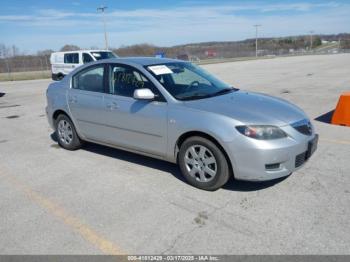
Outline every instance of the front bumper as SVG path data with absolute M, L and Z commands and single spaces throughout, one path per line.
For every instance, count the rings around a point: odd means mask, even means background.
M 252 139 L 241 135 L 231 142 L 226 144 L 226 150 L 232 163 L 233 170 L 235 178 L 239 180 L 256 181 L 267 181 L 287 176 L 303 166 L 317 148 L 318 135 L 314 133 L 310 136 L 304 135 L 300 133 L 291 126 L 286 126 L 282 128 L 289 135 L 287 138 L 265 141 Z

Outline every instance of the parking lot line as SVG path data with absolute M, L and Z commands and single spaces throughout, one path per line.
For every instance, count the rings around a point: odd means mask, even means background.
M 4 173 L 0 171 L 0 175 L 12 184 L 16 189 L 16 190 L 25 195 L 32 201 L 48 211 L 52 215 L 58 218 L 67 226 L 71 229 L 79 234 L 87 241 L 92 244 L 104 254 L 113 255 L 119 255 L 126 254 L 112 242 L 106 239 L 86 224 L 82 223 L 78 218 L 71 215 L 62 207 L 56 203 L 37 192 L 33 190 L 15 177 Z
M 350 145 L 350 141 L 346 140 L 329 139 L 326 139 L 323 138 L 319 140 L 322 141 L 332 143 L 339 144 Z

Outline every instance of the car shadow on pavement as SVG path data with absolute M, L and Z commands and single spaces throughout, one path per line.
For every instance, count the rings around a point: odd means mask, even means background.
M 157 169 L 171 174 L 178 179 L 185 182 L 184 178 L 183 178 L 179 169 L 176 165 L 166 161 L 160 160 L 145 156 L 130 152 L 110 147 L 92 143 L 86 142 L 80 150 L 86 150 L 86 151 L 106 156 L 107 157 L 111 157 L 116 159 L 130 162 L 139 165 L 145 166 L 151 168 Z M 55 133 L 52 133 L 50 136 L 53 141 L 57 143 L 57 138 Z
M 177 165 L 166 161 L 160 160 L 130 152 L 109 147 L 88 142 L 84 144 L 83 148 L 80 150 L 86 150 L 86 151 L 125 161 L 144 166 L 160 170 L 169 173 L 182 182 L 187 183 L 183 177 Z M 243 192 L 250 191 L 256 191 L 265 189 L 283 181 L 286 177 L 277 179 L 271 181 L 259 182 L 255 182 L 241 181 L 233 179 L 230 179 L 227 184 L 222 187 L 222 190 L 239 191 Z M 57 138 L 55 133 L 51 133 L 51 139 L 57 143 Z
M 285 180 L 289 176 L 285 177 L 284 177 L 268 181 L 257 182 L 245 181 L 241 181 L 233 179 L 230 179 L 227 184 L 224 185 L 222 189 L 226 190 L 235 191 L 247 192 L 250 191 L 257 191 L 265 189 L 273 186 Z
M 175 164 L 165 161 L 149 157 L 126 151 L 113 148 L 92 143 L 87 143 L 83 146 L 82 150 L 84 150 L 120 160 L 126 161 L 135 164 L 147 167 L 156 169 L 172 174 L 176 178 L 184 182 L 185 182 L 184 178 L 183 178 L 179 169 Z

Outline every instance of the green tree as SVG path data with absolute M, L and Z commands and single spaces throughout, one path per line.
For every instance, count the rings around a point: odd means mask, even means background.
M 320 37 L 316 36 L 314 39 L 313 43 L 313 47 L 317 47 L 323 44 L 322 43 L 322 42 Z

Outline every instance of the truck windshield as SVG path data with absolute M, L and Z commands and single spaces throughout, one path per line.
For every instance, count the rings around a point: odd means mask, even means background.
M 116 58 L 117 56 L 112 52 L 100 51 L 98 52 L 91 52 L 91 55 L 97 60 L 107 59 L 112 58 Z

